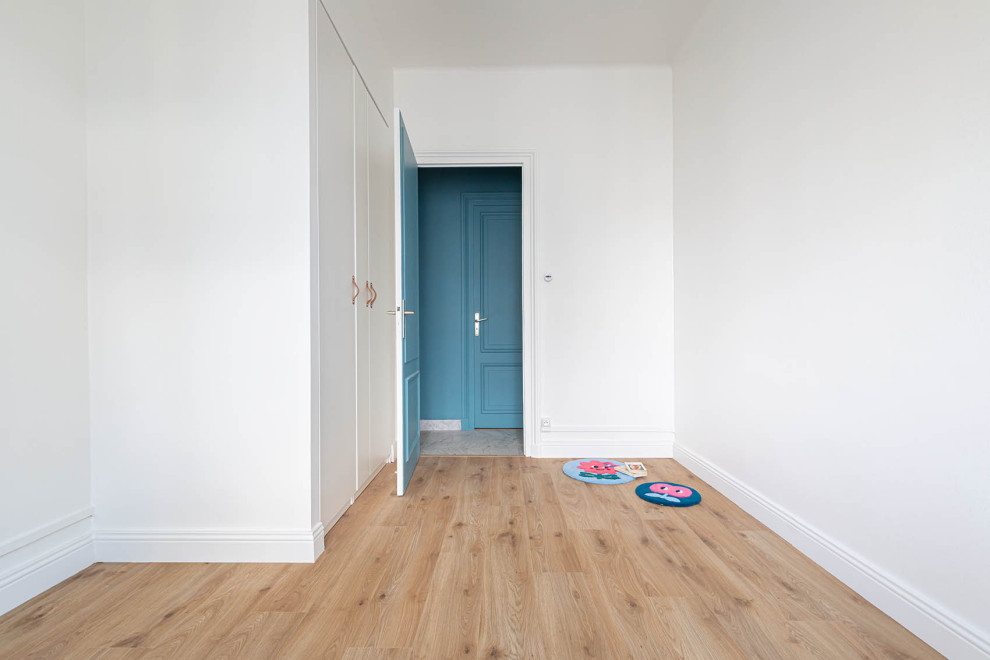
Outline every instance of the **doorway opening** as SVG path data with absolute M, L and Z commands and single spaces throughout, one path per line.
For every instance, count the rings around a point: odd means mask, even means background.
M 524 455 L 523 274 L 522 168 L 517 166 L 470 167 L 421 167 L 418 176 L 421 414 L 421 450 L 423 455 Z

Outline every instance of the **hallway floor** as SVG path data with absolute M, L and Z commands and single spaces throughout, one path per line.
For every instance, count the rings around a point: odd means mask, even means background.
M 632 485 L 590 485 L 567 478 L 560 470 L 564 460 L 505 457 L 423 457 L 405 498 L 395 498 L 395 477 L 390 467 L 383 470 L 326 537 L 327 550 L 315 564 L 97 564 L 0 618 L 0 657 L 93 658 L 430 658 L 939 658 L 937 653 L 672 460 L 646 460 L 651 478 L 675 481 L 698 489 L 705 497 L 700 505 L 684 509 L 661 507 L 636 499 Z
M 456 455 L 523 456 L 523 429 L 477 429 L 468 431 L 421 431 L 421 455 Z

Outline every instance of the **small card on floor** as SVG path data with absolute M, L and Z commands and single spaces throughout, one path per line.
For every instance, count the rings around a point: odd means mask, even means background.
M 647 471 L 645 465 L 641 462 L 634 462 L 625 462 L 623 465 L 616 467 L 616 470 L 635 478 L 647 476 Z

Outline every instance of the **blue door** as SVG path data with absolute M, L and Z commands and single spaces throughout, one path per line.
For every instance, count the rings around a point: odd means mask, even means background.
M 416 312 L 419 308 L 419 271 L 418 166 L 410 140 L 400 113 L 396 110 L 396 147 L 398 158 L 396 171 L 397 211 L 400 228 L 401 270 L 400 303 L 396 310 L 399 317 L 401 340 L 401 440 L 397 457 L 397 495 L 403 495 L 415 469 L 420 453 L 420 393 L 421 383 L 420 360 L 420 323 Z
M 520 195 L 513 193 L 465 194 L 468 235 L 469 317 L 466 324 L 471 355 L 472 404 L 473 427 L 478 428 L 521 428 L 523 423 L 522 332 L 522 236 Z

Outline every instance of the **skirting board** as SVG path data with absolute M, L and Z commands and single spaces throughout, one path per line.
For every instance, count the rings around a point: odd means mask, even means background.
M 320 522 L 310 530 L 291 531 L 273 530 L 97 530 L 94 535 L 96 557 L 99 562 L 231 562 L 260 563 L 311 563 L 323 552 L 324 527 Z
M 352 499 L 352 503 L 362 494 L 367 487 L 378 475 L 381 471 L 388 463 L 388 461 L 381 463 L 377 468 L 373 469 L 369 477 L 360 485 Z M 325 526 L 328 533 L 331 526 Z
M 579 428 L 555 429 L 552 433 L 539 433 L 535 456 L 543 458 L 583 458 L 587 457 L 602 458 L 673 458 L 674 433 L 649 430 L 630 430 L 617 428 Z
M 990 636 L 960 620 L 952 613 L 927 599 L 840 543 L 829 537 L 757 491 L 728 474 L 704 458 L 679 443 L 674 446 L 674 459 L 767 526 L 837 578 L 945 656 L 955 659 L 990 659 Z
M 455 419 L 453 420 L 421 420 L 420 425 L 420 431 L 433 430 L 462 430 L 462 419 Z
M 4 544 L 5 553 L 0 559 L 0 614 L 7 612 L 81 571 L 94 563 L 95 559 L 92 534 L 92 510 L 88 509 L 39 530 L 42 535 L 32 534 L 30 539 L 22 536 L 24 543 L 19 545 Z

